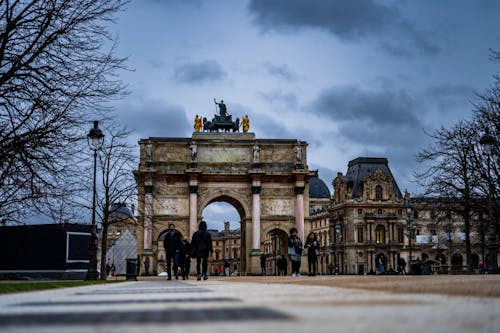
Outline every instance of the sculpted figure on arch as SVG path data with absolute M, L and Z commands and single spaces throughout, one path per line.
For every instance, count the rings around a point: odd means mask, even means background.
M 248 115 L 245 115 L 242 120 L 242 128 L 244 133 L 247 133 L 249 129 L 250 125 L 250 123 Z

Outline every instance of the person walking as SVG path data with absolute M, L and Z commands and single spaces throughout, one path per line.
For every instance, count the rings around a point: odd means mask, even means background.
M 266 274 L 266 255 L 264 254 L 263 253 L 260 257 L 261 274 L 263 276 L 267 275 Z
M 196 262 L 197 280 L 206 280 L 208 279 L 207 275 L 208 259 L 209 254 L 213 253 L 212 243 L 212 239 L 210 234 L 207 230 L 207 225 L 205 221 L 200 221 L 198 230 L 193 235 L 191 243 L 192 250 L 191 255 L 192 257 L 196 257 Z M 201 264 L 201 270 L 199 269 Z
M 295 277 L 300 277 L 300 273 L 301 257 L 303 249 L 302 241 L 298 235 L 298 232 L 296 228 L 290 228 L 290 235 L 288 239 L 288 253 L 290 257 L 291 262 L 292 276 Z
M 310 232 L 307 237 L 305 245 L 305 249 L 307 249 L 308 264 L 309 276 L 315 276 L 317 273 L 317 258 L 319 254 L 319 243 L 317 239 L 316 235 L 314 232 Z
M 230 276 L 230 264 L 228 260 L 226 259 L 224 263 L 224 275 L 226 276 Z
M 191 245 L 187 236 L 185 236 L 181 241 L 181 245 L 179 259 L 179 265 L 181 272 L 183 280 L 189 279 L 190 263 Z
M 179 255 L 181 247 L 181 236 L 180 232 L 175 229 L 175 225 L 172 223 L 169 224 L 169 229 L 164 238 L 164 242 L 163 242 L 166 254 L 167 266 L 168 280 L 172 280 L 172 270 L 171 272 L 172 265 L 173 261 L 173 268 L 176 280 L 178 277 L 178 269 Z

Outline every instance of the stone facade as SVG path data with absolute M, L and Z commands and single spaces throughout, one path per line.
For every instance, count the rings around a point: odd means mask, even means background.
M 240 214 L 241 232 L 241 274 L 252 274 L 260 272 L 259 258 L 266 235 L 273 230 L 281 230 L 284 236 L 292 226 L 296 226 L 304 234 L 304 225 L 309 223 L 308 178 L 316 174 L 307 168 L 307 142 L 295 140 L 269 139 L 256 139 L 254 133 L 193 133 L 192 138 L 152 138 L 140 140 L 140 166 L 135 172 L 139 195 L 138 206 L 138 252 L 141 258 L 150 257 L 153 268 L 157 266 L 162 245 L 160 239 L 170 223 L 174 223 L 181 234 L 192 236 L 202 218 L 203 209 L 211 203 L 223 201 L 232 204 Z
M 334 193 L 329 212 L 329 230 L 330 240 L 329 251 L 333 256 L 333 263 L 342 274 L 386 273 L 391 269 L 398 270 L 398 258 L 402 258 L 407 262 L 406 271 L 409 271 L 410 253 L 413 261 L 428 263 L 429 273 L 465 272 L 466 266 L 464 223 L 462 217 L 454 212 L 456 203 L 424 197 L 411 199 L 410 225 L 407 224 L 406 203 L 390 170 L 386 158 L 358 158 L 349 162 L 347 174 L 339 173 L 333 181 Z M 480 262 L 488 262 L 488 252 L 481 240 L 482 235 L 480 227 L 483 219 L 479 216 L 473 216 L 471 235 L 471 268 L 476 272 Z M 312 229 L 321 232 L 321 215 L 311 214 Z

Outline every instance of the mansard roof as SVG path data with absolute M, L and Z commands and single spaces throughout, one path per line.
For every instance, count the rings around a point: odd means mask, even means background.
M 347 171 L 345 178 L 347 182 L 347 187 L 350 189 L 351 197 L 356 198 L 363 196 L 363 185 L 366 178 L 373 174 L 376 170 L 380 170 L 385 175 L 389 176 L 393 181 L 393 190 L 397 197 L 402 199 L 402 195 L 389 167 L 387 158 L 363 157 L 359 157 L 349 162 Z

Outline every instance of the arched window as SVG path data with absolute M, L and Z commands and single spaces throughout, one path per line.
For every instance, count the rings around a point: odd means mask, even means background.
M 385 227 L 382 225 L 377 225 L 375 232 L 376 232 L 376 242 L 377 244 L 381 244 L 385 243 Z
M 383 199 L 382 192 L 382 187 L 381 185 L 377 185 L 375 188 L 375 196 L 376 200 L 381 200 Z

